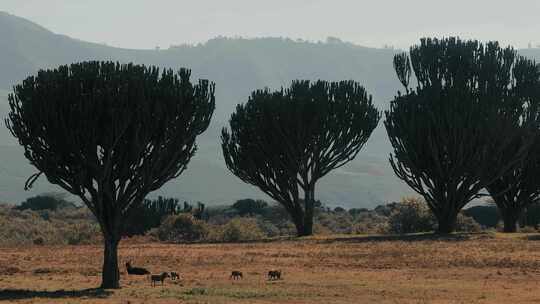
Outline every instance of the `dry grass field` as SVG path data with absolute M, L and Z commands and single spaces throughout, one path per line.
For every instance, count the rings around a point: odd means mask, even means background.
M 400 237 L 377 236 L 361 237 L 322 237 L 299 240 L 284 240 L 258 243 L 175 245 L 152 243 L 141 244 L 125 242 L 121 244 L 120 255 L 121 263 L 131 259 L 136 266 L 144 266 L 156 273 L 163 271 L 179 271 L 183 277 L 181 281 L 166 281 L 165 286 L 151 287 L 147 277 L 128 277 L 124 267 L 120 268 L 122 289 L 113 291 L 92 289 L 100 284 L 101 246 L 84 246 L 0 248 L 0 301 L 12 301 L 18 303 L 514 303 L 540 303 L 540 236 L 522 234 L 511 236 L 496 234 L 473 234 L 438 238 L 428 235 L 415 235 Z M 283 270 L 283 280 L 269 282 L 264 275 L 271 267 Z M 244 279 L 236 281 L 228 280 L 231 269 L 244 272 Z

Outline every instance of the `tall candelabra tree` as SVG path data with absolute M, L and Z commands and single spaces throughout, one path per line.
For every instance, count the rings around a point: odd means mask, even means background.
M 514 168 L 525 158 L 530 144 L 524 144 L 510 154 L 509 151 L 523 131 L 515 123 L 522 114 L 521 108 L 513 107 L 514 111 L 500 111 L 501 106 L 520 103 L 514 92 L 521 80 L 511 73 L 519 59 L 512 48 L 501 48 L 497 42 L 481 43 L 477 41 L 463 41 L 457 38 L 441 39 L 422 39 L 420 45 L 411 47 L 409 55 L 405 53 L 394 56 L 394 67 L 398 77 L 405 89 L 404 93 L 399 92 L 390 105 L 390 109 L 385 112 L 385 125 L 394 152 L 389 161 L 396 175 L 424 198 L 438 220 L 438 233 L 454 232 L 458 213 L 468 202 L 483 195 L 480 191 L 492 182 Z M 413 72 L 417 83 L 416 88 L 410 88 L 409 83 Z
M 238 105 L 230 120 L 230 131 L 226 127 L 222 131 L 222 148 L 226 164 L 230 171 L 245 182 L 256 186 L 283 206 L 290 215 L 295 225 L 299 236 L 312 235 L 316 182 L 334 169 L 343 166 L 354 158 L 362 148 L 377 125 L 380 118 L 380 112 L 373 106 L 372 99 L 363 87 L 352 81 L 333 82 L 319 81 L 312 83 L 308 81 L 294 81 L 288 89 L 272 92 L 267 89 L 254 91 L 246 104 Z
M 515 103 L 499 105 L 499 112 L 504 113 L 517 111 L 522 113 L 515 122 L 516 126 L 520 128 L 531 128 L 533 132 L 524 134 L 528 137 L 517 138 L 515 144 L 509 147 L 509 151 L 504 155 L 510 161 L 514 154 L 532 137 L 533 143 L 524 161 L 514 168 L 494 181 L 486 187 L 496 204 L 503 219 L 505 232 L 517 232 L 517 224 L 525 209 L 534 202 L 540 199 L 540 164 L 540 70 L 534 61 L 520 58 L 512 71 L 517 81 L 512 93 L 517 97 Z
M 36 76 L 30 76 L 14 88 L 14 92 L 9 97 L 10 112 L 6 122 L 8 128 L 24 148 L 26 157 L 38 172 L 30 177 L 26 183 L 25 188 L 31 187 L 38 177 L 44 174 L 49 182 L 60 186 L 81 199 L 96 217 L 104 236 L 104 258 L 101 288 L 119 288 L 119 276 L 117 250 L 125 220 L 135 208 L 141 204 L 148 193 L 158 189 L 168 181 L 179 176 L 186 168 L 189 161 L 196 151 L 195 138 L 207 129 L 215 106 L 214 85 L 205 80 L 200 80 L 198 84 L 190 84 L 190 70 L 182 69 L 177 73 L 165 69 L 161 74 L 158 68 L 139 65 L 108 62 L 82 62 L 58 67 L 52 70 L 40 70 Z

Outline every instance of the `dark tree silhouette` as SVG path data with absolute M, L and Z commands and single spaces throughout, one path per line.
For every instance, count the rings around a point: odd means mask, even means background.
M 66 195 L 62 193 L 51 193 L 47 194 L 42 194 L 28 198 L 18 206 L 14 209 L 21 210 L 27 210 L 27 209 L 36 211 L 39 210 L 56 210 L 66 208 L 76 208 L 77 206 L 72 202 L 65 199 Z
M 332 82 L 319 81 L 312 83 L 305 81 L 294 81 L 289 89 L 271 92 L 267 89 L 253 92 L 247 103 L 238 106 L 230 118 L 230 130 L 222 129 L 222 148 L 227 167 L 237 176 L 245 182 L 256 186 L 285 207 L 295 224 L 299 236 L 312 235 L 315 195 L 315 187 L 318 180 L 334 169 L 344 165 L 357 155 L 377 125 L 381 115 L 372 103 L 372 97 L 368 95 L 363 87 L 352 81 Z M 303 200 L 299 197 L 303 191 Z
M 149 231 L 150 229 L 159 227 L 165 218 L 170 215 L 177 215 L 181 213 L 190 213 L 197 219 L 201 220 L 207 217 L 205 206 L 203 203 L 198 202 L 196 208 L 186 202 L 180 204 L 178 199 L 174 198 L 165 198 L 159 195 L 158 198 L 153 200 L 145 199 L 142 204 L 135 206 L 126 220 L 122 236 L 142 235 Z
M 250 215 L 252 216 L 256 214 L 260 214 L 264 212 L 265 208 L 269 207 L 268 206 L 268 205 L 265 201 L 261 200 L 247 199 L 240 199 L 242 200 L 237 200 L 232 206 L 232 208 L 236 209 L 239 215 L 243 216 L 246 215 Z
M 25 150 L 25 155 L 38 172 L 29 178 L 24 187 L 29 188 L 42 173 L 49 181 L 80 197 L 96 217 L 103 233 L 105 246 L 102 279 L 102 288 L 119 288 L 119 276 L 117 250 L 125 220 L 133 209 L 142 203 L 146 195 L 182 173 L 196 150 L 195 138 L 208 127 L 215 106 L 214 85 L 203 79 L 196 85 L 190 84 L 190 71 L 182 68 L 177 74 L 170 70 L 160 71 L 155 67 L 107 62 L 83 62 L 60 67 L 53 70 L 40 70 L 36 76 L 30 76 L 14 88 L 14 93 L 9 96 L 10 112 L 6 122 L 7 126 Z
M 518 111 L 500 112 L 501 105 L 520 102 L 513 92 L 523 79 L 516 78 L 512 71 L 519 59 L 512 47 L 501 48 L 497 42 L 490 42 L 485 45 L 476 41 L 463 41 L 457 38 L 441 39 L 422 39 L 420 44 L 410 48 L 410 55 L 400 54 L 394 57 L 394 65 L 398 78 L 405 88 L 405 93 L 398 93 L 385 113 L 385 124 L 394 153 L 389 158 L 395 174 L 417 192 L 422 195 L 438 220 L 438 233 L 449 233 L 454 231 L 458 213 L 468 202 L 483 195 L 480 191 L 524 160 L 529 145 L 521 145 L 513 153 L 508 152 L 520 135 L 521 129 L 516 128 L 515 121 L 522 113 Z M 413 71 L 417 82 L 416 88 L 409 88 L 409 81 Z
M 527 137 L 518 137 L 515 142 L 504 155 L 509 161 L 522 145 L 526 144 L 532 136 L 534 139 L 526 158 L 523 162 L 490 184 L 486 187 L 498 208 L 503 219 L 505 232 L 516 232 L 518 220 L 522 217 L 524 210 L 535 201 L 540 199 L 540 158 L 540 70 L 534 61 L 520 58 L 513 70 L 513 75 L 517 80 L 513 93 L 516 98 L 516 103 L 499 103 L 499 111 L 504 114 L 515 112 L 523 114 L 519 116 L 515 115 L 516 119 L 515 124 L 518 128 L 533 128 L 531 134 L 526 133 Z
M 485 187 L 491 195 L 496 205 L 503 220 L 504 226 L 503 231 L 510 233 L 517 231 L 517 224 L 523 213 L 527 207 L 540 198 L 540 181 L 539 177 L 540 169 L 540 143 L 536 143 L 534 147 L 525 160 L 516 168 L 507 173 L 490 184 Z
M 143 203 L 134 207 L 126 221 L 122 235 L 125 236 L 141 235 L 153 228 L 157 228 L 165 217 L 171 215 L 175 215 L 183 211 L 178 199 L 174 198 L 165 198 L 160 196 L 155 200 L 145 199 Z
M 524 225 L 533 226 L 531 227 L 536 227 L 540 226 L 540 201 L 536 201 L 529 205 L 528 205 L 524 213 L 524 215 L 522 219 Z

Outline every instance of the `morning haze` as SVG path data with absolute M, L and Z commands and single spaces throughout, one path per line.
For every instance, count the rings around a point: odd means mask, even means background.
M 397 1 L 233 0 L 229 1 L 69 0 L 0 0 L 0 116 L 5 124 L 0 130 L 0 299 L 18 303 L 316 303 L 538 303 L 540 272 L 540 49 L 538 1 L 447 1 L 425 0 Z
M 489 39 L 494 38 L 524 46 L 536 37 L 530 33 L 537 28 L 538 21 L 527 10 L 516 17 L 510 13 L 517 10 L 516 5 L 509 6 L 501 1 L 491 1 L 489 13 L 477 14 L 484 6 L 474 2 L 463 11 L 455 0 L 452 5 L 434 4 L 430 1 L 417 1 L 408 5 L 379 1 L 360 5 L 354 1 L 341 1 L 339 5 L 330 5 L 328 1 L 275 1 L 270 4 L 251 1 L 196 2 L 161 1 L 162 5 L 145 1 L 94 1 L 91 5 L 83 1 L 16 1 L 6 0 L 2 8 L 8 13 L 0 13 L 0 31 L 2 48 L 0 78 L 0 98 L 5 99 L 11 87 L 40 68 L 50 68 L 68 62 L 94 59 L 128 61 L 175 68 L 185 66 L 193 69 L 194 76 L 216 80 L 216 111 L 210 128 L 199 140 L 200 148 L 183 177 L 170 182 L 151 195 L 167 195 L 190 201 L 202 201 L 211 204 L 229 203 L 245 197 L 268 198 L 254 187 L 244 184 L 229 173 L 224 164 L 219 145 L 219 133 L 237 103 L 245 102 L 252 89 L 266 87 L 276 88 L 289 85 L 293 79 L 326 79 L 330 80 L 353 79 L 363 84 L 374 97 L 375 103 L 383 110 L 400 87 L 392 67 L 392 57 L 398 50 L 391 48 L 380 48 L 383 44 L 405 48 L 424 35 L 460 34 L 466 37 Z M 406 186 L 395 177 L 388 163 L 390 148 L 381 123 L 362 152 L 348 165 L 332 172 L 317 190 L 319 198 L 328 204 L 350 207 L 372 207 L 384 202 L 398 200 L 403 193 L 411 193 Z M 34 172 L 21 153 L 21 149 L 6 129 L 0 132 L 3 153 L 9 160 L 0 173 L 0 201 L 15 203 L 37 193 L 62 190 L 41 179 L 30 192 L 21 191 L 24 180 Z M 534 48 L 522 51 L 534 57 L 539 54 Z M 4 117 L 8 110 L 5 100 L 0 109 Z
M 61 33 L 74 38 L 126 48 L 138 48 L 151 49 L 157 46 L 165 48 L 172 44 L 203 42 L 216 36 L 269 37 L 291 37 L 317 41 L 333 36 L 365 46 L 380 47 L 386 44 L 406 48 L 423 36 L 457 36 L 486 40 L 496 40 L 522 48 L 531 43 L 540 45 L 540 39 L 537 34 L 540 29 L 540 20 L 536 17 L 540 7 L 540 3 L 533 0 L 508 1 L 502 0 L 488 0 L 472 1 L 463 0 L 447 1 L 419 0 L 407 1 L 381 0 L 358 1 L 352 0 L 327 1 L 323 0 L 270 1 L 236 0 L 229 1 L 121 0 L 114 1 L 102 0 L 89 1 L 77 0 L 3 0 L 0 9 L 36 22 L 57 33 Z

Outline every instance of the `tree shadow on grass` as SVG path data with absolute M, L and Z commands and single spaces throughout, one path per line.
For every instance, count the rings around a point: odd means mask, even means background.
M 493 237 L 487 233 L 456 233 L 448 234 L 426 233 L 420 233 L 418 234 L 390 235 L 376 235 L 352 237 L 346 237 L 330 238 L 318 240 L 319 243 L 332 243 L 336 242 L 351 243 L 378 242 L 393 242 L 391 241 L 410 242 L 435 241 L 457 242 L 474 239 L 489 238 Z
M 347 243 L 382 242 L 402 241 L 409 242 L 436 241 L 451 242 L 456 242 L 470 240 L 495 238 L 494 234 L 489 232 L 462 232 L 447 234 L 442 234 L 431 232 L 425 233 L 400 234 L 384 235 L 364 235 L 352 236 L 354 235 L 326 236 L 322 237 L 318 236 L 299 237 L 293 236 L 284 236 L 269 238 L 254 240 L 241 240 L 233 242 L 213 241 L 198 242 L 193 244 L 248 244 L 263 243 L 286 242 L 299 242 L 297 241 L 320 243 L 320 244 L 335 243 Z
M 525 240 L 534 241 L 540 241 L 540 234 L 535 234 L 533 235 L 528 235 L 524 237 Z
M 52 299 L 63 298 L 106 298 L 112 294 L 112 292 L 104 289 L 96 288 L 91 289 L 75 290 L 67 290 L 45 291 L 40 291 L 21 289 L 0 289 L 0 300 L 17 300 L 37 298 L 48 298 Z

